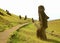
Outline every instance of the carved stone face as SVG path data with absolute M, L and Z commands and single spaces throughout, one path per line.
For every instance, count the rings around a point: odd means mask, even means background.
M 43 7 L 42 5 L 38 7 L 38 11 L 40 12 L 44 12 L 45 8 L 44 10 L 44 5 Z

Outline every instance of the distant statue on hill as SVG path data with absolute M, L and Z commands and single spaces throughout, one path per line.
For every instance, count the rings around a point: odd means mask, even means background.
M 45 14 L 44 10 L 45 12 L 45 10 L 44 6 L 40 5 L 39 7 L 38 5 L 38 9 L 39 21 L 40 23 L 39 24 L 40 26 L 37 31 L 37 37 L 43 40 L 46 40 L 47 39 L 45 31 L 48 26 L 47 22 L 47 18 L 48 19 L 50 18 Z
M 34 19 L 32 17 L 32 21 L 34 24 Z
M 22 18 L 20 14 L 19 16 L 20 20 Z
M 24 20 L 28 19 L 27 18 L 27 15 L 26 14 Z
M 6 9 L 7 14 L 11 16 L 11 13 L 7 10 Z

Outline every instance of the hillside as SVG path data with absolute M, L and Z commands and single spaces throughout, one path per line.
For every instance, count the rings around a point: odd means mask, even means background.
M 60 19 L 56 19 L 58 20 L 53 20 L 49 22 L 49 28 L 47 30 L 48 32 L 53 31 L 54 31 L 55 34 L 60 34 Z
M 24 18 L 23 16 L 21 20 L 18 15 L 17 17 L 16 15 L 4 10 L 0 8 L 0 32 L 10 28 L 19 24 L 21 24 L 31 21 L 31 19 L 24 20 Z M 10 15 L 9 16 L 9 14 L 10 14 Z
M 0 32 L 3 32 L 4 30 L 9 29 L 19 24 L 23 24 L 29 22 L 27 23 L 31 23 L 27 26 L 25 26 L 21 28 L 18 29 L 20 30 L 15 31 L 10 37 L 8 41 L 8 43 L 60 43 L 60 19 L 56 20 L 49 21 L 48 23 L 48 27 L 46 31 L 47 33 L 46 32 L 48 40 L 47 41 L 43 41 L 36 37 L 36 31 L 37 29 L 35 25 L 33 25 L 35 24 L 31 22 L 32 20 L 28 18 L 27 17 L 27 21 L 26 19 L 25 21 L 23 16 L 21 20 L 18 15 L 17 17 L 15 14 L 9 12 L 7 13 L 8 12 L 0 8 Z M 48 33 L 52 33 L 53 30 L 53 33 L 59 35 L 59 37 L 57 36 L 55 36 Z
M 47 41 L 43 41 L 36 37 L 36 31 L 37 29 L 33 23 L 29 24 L 28 26 L 24 26 L 24 27 L 19 29 L 19 31 L 15 31 L 14 33 L 9 39 L 8 43 L 60 43 L 60 37 L 59 37 L 49 34 L 50 33 L 53 31 L 55 31 L 52 33 L 60 35 L 60 20 L 52 20 L 54 21 L 49 21 L 47 30 L 45 31 L 49 33 L 46 33 L 47 35 L 48 40 Z

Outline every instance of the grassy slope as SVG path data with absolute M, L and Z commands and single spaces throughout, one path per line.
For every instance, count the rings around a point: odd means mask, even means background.
M 13 14 L 10 14 L 13 16 L 8 15 L 7 12 L 2 9 L 0 9 L 0 12 L 4 15 L 3 17 L 0 13 L 0 32 L 6 30 L 4 29 L 8 29 L 19 24 L 21 24 L 25 23 L 32 20 L 29 19 L 25 20 L 24 20 L 23 16 L 22 19 L 19 19 L 19 17 Z
M 8 43 L 60 43 L 60 38 L 53 36 L 47 33 L 47 36 L 49 40 L 47 41 L 43 41 L 36 37 L 36 30 L 37 30 L 35 26 L 33 26 L 35 25 L 31 23 L 30 25 L 29 23 L 29 25 L 22 28 L 18 31 L 14 32 L 14 33 L 11 37 Z M 60 25 L 59 27 L 60 23 L 60 20 L 56 20 L 54 21 L 50 21 L 49 24 L 49 28 L 45 31 L 51 32 L 53 29 L 55 34 L 59 34 L 60 32 Z
M 55 34 L 59 34 L 60 32 L 60 20 L 52 20 L 54 21 L 50 21 L 49 24 L 49 28 L 46 30 L 49 31 L 49 32 L 53 30 Z

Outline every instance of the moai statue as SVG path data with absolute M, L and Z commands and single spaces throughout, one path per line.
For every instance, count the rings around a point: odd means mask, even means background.
M 34 24 L 34 19 L 32 17 L 32 21 Z
M 27 18 L 27 15 L 26 14 L 24 20 L 28 19 Z
M 20 20 L 22 18 L 20 14 L 19 16 Z
M 48 26 L 47 23 L 47 19 L 50 18 L 46 15 L 44 11 L 45 11 L 45 10 L 44 6 L 40 5 L 39 7 L 38 5 L 38 9 L 39 21 L 40 23 L 39 24 L 40 26 L 37 31 L 37 37 L 43 40 L 47 40 L 46 32 L 45 31 Z
M 11 16 L 11 15 L 8 10 L 6 10 L 7 14 Z

